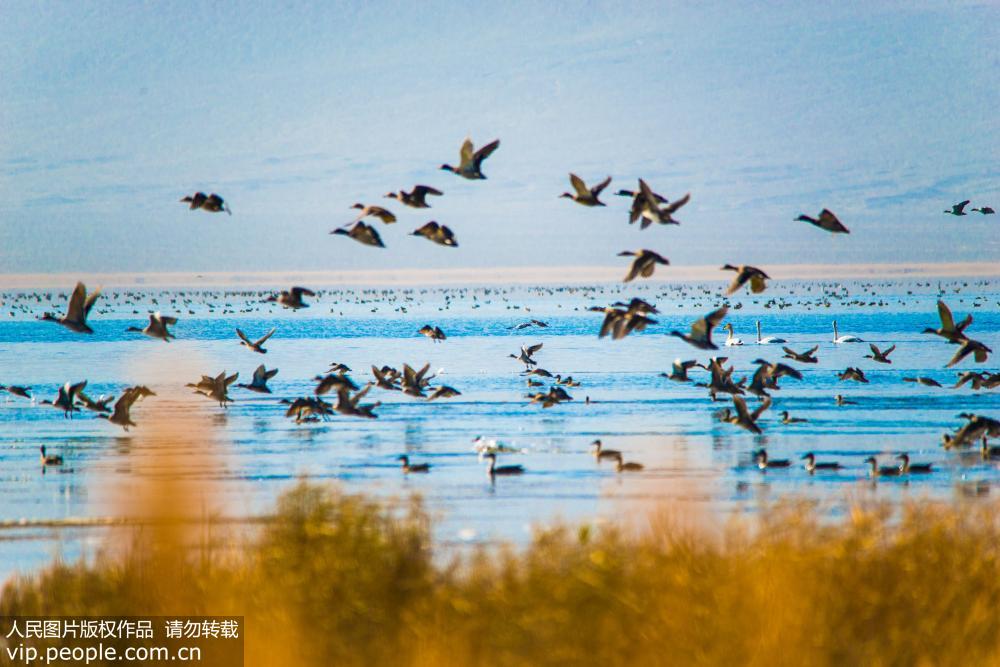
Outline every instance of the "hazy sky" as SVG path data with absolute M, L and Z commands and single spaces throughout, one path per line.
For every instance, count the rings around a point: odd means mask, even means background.
M 300 3 L 28 2 L 5 0 L 0 15 L 0 272 L 331 269 L 452 266 L 625 265 L 617 251 L 647 246 L 679 264 L 937 261 L 1000 260 L 1000 216 L 943 216 L 944 207 L 965 198 L 1000 209 L 1000 4 L 975 2 L 741 3 L 551 3 Z M 627 224 L 627 201 L 609 194 L 641 176 L 670 199 L 692 192 L 680 226 L 639 230 Z M 388 249 L 373 249 L 327 232 L 352 219 L 351 203 L 385 203 L 401 221 L 381 230 Z M 484 166 L 488 181 L 470 182 L 436 168 L 454 161 L 466 134 L 481 144 L 499 136 L 503 144 Z M 613 175 L 605 209 L 588 209 L 559 198 L 571 169 L 589 182 Z M 408 210 L 381 195 L 417 183 L 433 184 L 446 192 L 429 211 Z M 176 200 L 194 190 L 217 191 L 231 202 L 233 217 L 189 211 Z M 405 234 L 431 218 L 452 227 L 461 246 L 451 250 Z M 836 211 L 853 234 L 835 237 L 792 218 L 825 207 Z

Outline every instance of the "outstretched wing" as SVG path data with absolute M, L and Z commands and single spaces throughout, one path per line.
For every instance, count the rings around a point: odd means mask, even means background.
M 474 146 L 471 138 L 466 138 L 460 149 L 460 170 L 465 170 L 473 164 L 474 160 Z
M 942 329 L 946 331 L 950 331 L 955 329 L 954 319 L 951 311 L 947 305 L 940 299 L 938 302 L 938 312 L 942 325 Z
M 609 176 L 604 180 L 597 184 L 591 189 L 591 192 L 596 198 L 610 183 L 613 177 Z
M 590 197 L 591 192 L 582 179 L 571 172 L 569 176 L 571 184 L 580 197 Z
M 245 344 L 250 345 L 254 345 L 248 338 L 242 330 L 236 327 L 236 334 Z
M 473 158 L 475 166 L 478 168 L 485 159 L 487 158 L 499 147 L 500 142 L 498 139 L 482 147 L 474 154 Z
M 690 193 L 687 193 L 681 198 L 673 202 L 665 207 L 665 211 L 671 214 L 675 212 L 688 203 L 690 199 Z
M 259 339 L 256 343 L 257 346 L 263 345 L 276 331 L 276 328 L 272 328 L 266 335 Z

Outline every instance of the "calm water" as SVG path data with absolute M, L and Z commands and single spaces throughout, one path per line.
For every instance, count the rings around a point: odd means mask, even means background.
M 153 415 L 203 415 L 215 434 L 196 440 L 213 454 L 211 465 L 196 457 L 179 471 L 184 478 L 214 483 L 226 516 L 253 517 L 268 511 L 277 495 L 301 477 L 339 481 L 346 489 L 392 496 L 420 493 L 437 517 L 439 538 L 458 543 L 498 539 L 524 541 L 533 526 L 559 519 L 607 521 L 666 499 L 712 515 L 752 511 L 762 502 L 792 494 L 823 500 L 834 514 L 858 497 L 899 501 L 908 497 L 954 498 L 978 482 L 981 489 L 1000 481 L 1000 470 L 973 457 L 945 453 L 938 445 L 942 433 L 960 426 L 959 411 L 1000 414 L 1000 392 L 952 389 L 958 370 L 997 370 L 996 357 L 980 367 L 968 359 L 957 369 L 943 368 L 956 348 L 919 330 L 938 326 L 935 303 L 941 294 L 959 318 L 974 313 L 971 335 L 1000 351 L 1000 281 L 932 281 L 774 284 L 763 297 L 736 296 L 728 320 L 747 345 L 721 349 L 737 369 L 736 377 L 752 374 L 754 358 L 779 359 L 781 346 L 754 346 L 754 321 L 799 351 L 819 343 L 819 365 L 800 365 L 805 380 L 784 379 L 758 436 L 713 419 L 712 412 L 730 402 L 711 403 L 703 389 L 659 377 L 676 357 L 704 360 L 709 356 L 666 334 L 721 304 L 720 283 L 677 288 L 665 285 L 506 289 L 326 291 L 308 309 L 294 312 L 264 304 L 256 291 L 108 291 L 91 317 L 96 335 L 80 336 L 34 318 L 45 310 L 65 310 L 65 295 L 0 295 L 0 383 L 32 386 L 38 399 L 53 398 L 62 382 L 88 379 L 88 395 L 116 394 L 126 385 L 144 383 L 160 393 L 133 408 L 137 428 L 130 434 L 85 412 L 68 421 L 59 411 L 18 398 L 0 399 L 0 519 L 17 524 L 0 530 L 0 574 L 36 565 L 59 553 L 70 556 L 91 551 L 102 541 L 101 529 L 49 524 L 118 516 L 121 491 L 145 473 L 142 431 Z M 368 400 L 382 401 L 377 421 L 337 416 L 327 423 L 295 425 L 276 401 L 310 393 L 313 378 L 335 360 L 349 365 L 358 384 L 370 379 L 370 365 L 431 364 L 441 382 L 461 390 L 461 397 L 431 402 L 373 388 Z M 541 367 L 576 378 L 583 386 L 568 390 L 577 400 L 548 409 L 527 403 L 521 364 L 506 356 L 533 342 L 545 344 L 536 357 Z M 596 337 L 601 317 L 584 309 L 639 295 L 660 307 L 659 324 L 619 342 Z M 179 389 L 202 374 L 238 371 L 245 382 L 259 363 L 280 369 L 269 397 L 234 388 L 229 409 Z M 910 480 L 866 481 L 864 457 L 901 451 L 935 464 L 935 473 Z M 795 458 L 810 450 L 846 465 L 844 471 L 810 477 L 800 467 L 763 474 L 750 465 L 750 451 L 764 444 L 773 458 Z M 499 462 L 524 464 L 527 474 L 491 484 L 472 447 L 479 434 L 524 451 Z M 125 331 L 155 309 L 181 317 L 170 345 Z M 596 465 L 587 445 L 596 437 L 647 467 L 640 473 L 618 475 L 611 464 Z M 832 319 L 837 318 L 841 330 L 882 346 L 897 344 L 891 367 L 862 358 L 869 346 L 832 344 Z M 254 338 L 277 326 L 265 356 L 240 347 L 233 330 L 238 326 Z M 402 453 L 434 466 L 430 475 L 402 475 L 395 458 Z M 64 469 L 43 471 L 37 456 L 41 443 L 66 457 Z M 849 365 L 862 367 L 871 381 L 868 385 L 838 381 L 836 373 Z M 415 333 L 426 322 L 442 327 L 449 339 L 439 345 Z M 948 388 L 929 388 L 901 382 L 911 375 L 932 376 Z M 549 328 L 514 331 L 510 327 L 533 317 L 547 321 Z M 809 423 L 782 426 L 777 413 L 786 409 Z M 839 393 L 859 403 L 837 408 L 832 397 Z M 703 381 L 708 373 L 695 369 L 691 378 Z

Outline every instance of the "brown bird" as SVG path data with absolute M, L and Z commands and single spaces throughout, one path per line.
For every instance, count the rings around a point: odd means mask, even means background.
M 201 209 L 211 212 L 220 212 L 224 211 L 231 216 L 231 211 L 222 197 L 214 193 L 207 195 L 202 192 L 197 192 L 191 196 L 186 196 L 180 200 L 180 202 L 189 204 L 189 210 Z
M 361 203 L 356 203 L 350 208 L 360 209 L 361 213 L 357 216 L 353 222 L 357 222 L 368 216 L 376 217 L 386 224 L 391 224 L 397 221 L 396 216 L 387 209 L 376 205 L 365 205 Z
M 343 227 L 332 230 L 330 234 L 347 236 L 363 244 L 383 248 L 385 247 L 376 229 L 360 220 L 359 220 L 349 227 Z
M 943 301 L 939 300 L 937 303 L 939 318 L 941 322 L 940 328 L 935 330 L 929 327 L 924 328 L 922 333 L 928 333 L 937 335 L 944 338 L 953 344 L 960 344 L 968 338 L 963 331 L 972 323 L 973 319 L 971 314 L 967 315 L 966 318 L 956 325 L 951 311 Z
M 629 282 L 640 276 L 648 278 L 653 275 L 656 264 L 669 265 L 669 260 L 661 255 L 651 250 L 646 249 L 642 249 L 638 251 L 621 251 L 617 256 L 630 256 L 635 257 L 623 282 Z
M 862 370 L 855 367 L 848 367 L 843 372 L 838 374 L 838 378 L 842 381 L 851 380 L 862 383 L 869 383 Z
M 268 297 L 265 302 L 276 302 L 287 308 L 295 310 L 309 307 L 309 305 L 302 300 L 303 295 L 312 297 L 316 296 L 315 292 L 303 287 L 295 286 L 288 290 L 283 290 L 277 295 Z
M 869 358 L 877 362 L 887 364 L 891 364 L 892 362 L 888 357 L 895 349 L 897 345 L 893 345 L 881 352 L 876 345 L 870 343 L 870 347 L 872 354 L 864 355 L 865 358 Z
M 943 387 L 940 383 L 932 378 L 923 376 L 917 377 L 906 377 L 902 378 L 903 382 L 915 383 L 931 387 Z
M 447 339 L 445 334 L 438 326 L 424 325 L 418 332 L 434 341 L 435 343 Z
M 240 340 L 242 345 L 254 352 L 266 354 L 267 350 L 262 347 L 265 342 L 276 332 L 276 328 L 272 328 L 268 333 L 256 341 L 251 341 L 241 329 L 237 328 L 236 333 Z
M 830 210 L 824 208 L 820 213 L 818 218 L 813 218 L 804 214 L 800 215 L 795 219 L 798 221 L 804 221 L 832 233 L 842 233 L 849 234 L 849 231 Z
M 654 223 L 665 225 L 672 224 L 677 225 L 681 223 L 671 216 L 690 201 L 690 192 L 669 204 L 660 196 L 653 192 L 643 180 L 639 179 L 639 193 L 634 197 L 630 211 L 630 225 L 641 218 L 641 230 Z M 660 206 L 661 202 L 667 205 Z
M 721 270 L 735 271 L 737 274 L 727 289 L 726 294 L 731 295 L 739 290 L 749 281 L 752 293 L 757 294 L 763 292 L 766 288 L 766 280 L 771 279 L 768 275 L 756 267 L 745 265 L 734 266 L 726 263 Z
M 402 191 L 386 193 L 385 197 L 396 199 L 408 207 L 417 208 L 430 208 L 430 206 L 426 201 L 427 195 L 442 196 L 443 192 L 432 187 L 424 185 L 415 185 L 411 192 Z
M 97 289 L 88 296 L 83 282 L 78 282 L 69 300 L 67 311 L 65 315 L 58 317 L 52 313 L 46 311 L 39 319 L 43 321 L 53 321 L 76 333 L 92 334 L 93 331 L 87 322 L 87 318 L 102 290 Z
M 962 343 L 960 348 L 945 367 L 951 367 L 957 364 L 970 355 L 973 355 L 976 363 L 985 363 L 988 359 L 988 355 L 993 351 L 981 342 L 966 338 Z
M 453 233 L 447 226 L 438 224 L 436 221 L 430 221 L 410 234 L 416 236 L 421 236 L 439 245 L 454 247 L 458 246 Z
M 814 356 L 819 347 L 818 345 L 806 351 L 799 353 L 787 347 L 782 348 L 785 353 L 782 358 L 789 358 L 801 363 L 818 363 L 818 358 Z
M 724 306 L 697 320 L 692 324 L 690 334 L 684 334 L 675 330 L 670 332 L 670 335 L 677 337 L 700 349 L 707 350 L 714 350 L 719 348 L 712 341 L 711 337 L 712 331 L 725 317 L 728 312 L 728 308 Z
M 401 455 L 397 457 L 397 461 L 401 461 L 401 465 L 403 472 L 407 474 L 412 473 L 429 473 L 431 466 L 427 463 L 411 463 L 407 455 Z
M 579 177 L 572 173 L 568 176 L 575 191 L 575 195 L 565 192 L 559 197 L 569 198 L 579 204 L 590 207 L 601 206 L 607 206 L 599 200 L 599 195 L 611 183 L 611 177 L 609 176 L 603 181 L 599 183 L 592 188 L 588 188 L 584 181 Z
M 460 162 L 457 168 L 444 163 L 440 168 L 451 172 L 470 180 L 485 180 L 486 176 L 481 171 L 482 164 L 498 147 L 500 143 L 499 138 L 475 151 L 471 138 L 466 138 L 460 149 Z

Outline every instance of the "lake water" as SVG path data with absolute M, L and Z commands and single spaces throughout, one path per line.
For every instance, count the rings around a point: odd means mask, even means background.
M 704 389 L 659 377 L 675 358 L 706 360 L 710 356 L 667 334 L 722 304 L 721 283 L 620 285 L 567 288 L 505 288 L 323 291 L 307 310 L 291 311 L 260 302 L 265 291 L 108 290 L 90 317 L 96 334 L 86 337 L 34 318 L 46 310 L 65 311 L 65 295 L 0 294 L 0 383 L 32 386 L 36 399 L 53 398 L 62 382 L 88 379 L 88 395 L 116 394 L 127 385 L 144 383 L 160 394 L 136 405 L 131 434 L 86 412 L 65 420 L 60 411 L 15 397 L 0 400 L 0 520 L 0 576 L 44 562 L 56 553 L 72 557 L 99 546 L 103 531 L 79 523 L 121 515 L 120 492 L 148 471 L 142 428 L 156 416 L 199 417 L 212 428 L 188 446 L 210 450 L 210 463 L 196 456 L 170 474 L 211 482 L 226 517 L 251 518 L 270 511 L 275 497 L 301 477 L 339 482 L 345 489 L 397 497 L 419 492 L 437 518 L 436 533 L 443 542 L 525 541 L 533 526 L 556 521 L 616 520 L 665 500 L 712 517 L 755 511 L 762 503 L 793 494 L 822 501 L 834 515 L 861 497 L 898 502 L 910 497 L 965 498 L 970 487 L 986 493 L 1000 478 L 997 466 L 941 449 L 940 434 L 958 427 L 963 410 L 1000 417 L 1000 391 L 952 389 L 958 370 L 997 370 L 996 355 L 982 366 L 968 359 L 952 370 L 944 367 L 956 348 L 920 330 L 938 325 L 935 301 L 943 297 L 958 319 L 971 312 L 976 319 L 967 333 L 1000 351 L 1000 280 L 951 280 L 774 283 L 763 296 L 733 296 L 728 319 L 746 345 L 720 349 L 741 375 L 751 375 L 755 358 L 780 359 L 780 345 L 754 345 L 754 321 L 798 351 L 819 344 L 819 365 L 798 365 L 805 379 L 784 378 L 757 436 L 712 418 L 713 412 L 731 402 L 711 403 Z M 431 364 L 439 382 L 460 389 L 462 396 L 432 402 L 374 388 L 367 399 L 381 401 L 377 421 L 337 416 L 328 422 L 298 425 L 286 418 L 278 400 L 310 394 L 315 376 L 335 361 L 349 365 L 359 385 L 371 379 L 370 365 Z M 567 390 L 576 400 L 547 409 L 528 403 L 522 364 L 507 356 L 534 342 L 545 344 L 536 357 L 540 366 L 583 383 Z M 659 306 L 658 324 L 619 342 L 596 337 L 602 316 L 585 309 L 636 295 Z M 182 388 L 185 383 L 226 370 L 247 382 L 259 363 L 280 369 L 269 396 L 232 388 L 233 403 L 227 410 Z M 885 466 L 902 451 L 936 466 L 932 475 L 871 483 L 863 459 L 877 453 Z M 498 440 L 524 453 L 503 455 L 499 463 L 522 464 L 527 474 L 490 481 L 472 446 L 477 435 Z M 176 340 L 168 344 L 124 331 L 130 325 L 143 326 L 151 309 L 177 315 Z M 610 463 L 597 464 L 588 449 L 595 437 L 646 467 L 642 472 L 617 474 Z M 864 358 L 869 345 L 832 344 L 832 319 L 841 332 L 896 349 L 888 366 Z M 763 473 L 751 465 L 751 451 L 765 444 L 772 458 L 793 458 L 797 467 Z M 846 466 L 837 473 L 807 475 L 797 460 L 807 450 Z M 238 345 L 236 326 L 255 339 L 277 326 L 264 356 Z M 395 458 L 403 453 L 434 466 L 428 475 L 403 475 Z M 41 467 L 37 448 L 43 444 L 66 459 L 62 469 Z M 871 384 L 840 382 L 836 374 L 849 365 L 865 369 Z M 416 333 L 425 323 L 440 326 L 449 338 L 440 345 Z M 947 388 L 932 388 L 901 382 L 912 375 L 932 376 Z M 533 317 L 548 322 L 546 329 L 510 329 Z M 809 419 L 805 424 L 781 425 L 780 410 Z M 858 404 L 836 407 L 836 393 Z M 704 381 L 708 374 L 695 368 L 691 378 Z

